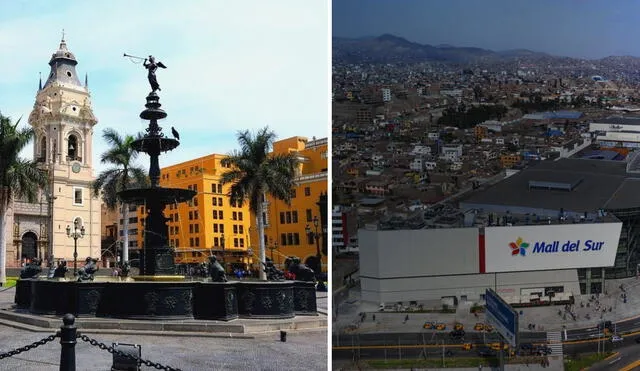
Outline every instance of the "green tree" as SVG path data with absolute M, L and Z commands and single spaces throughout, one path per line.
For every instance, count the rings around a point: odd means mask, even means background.
M 149 183 L 147 175 L 143 168 L 134 164 L 137 154 L 132 145 L 135 139 L 132 135 L 121 136 L 118 132 L 113 129 L 108 128 L 103 131 L 103 138 L 111 147 L 101 155 L 101 163 L 111 165 L 111 167 L 101 172 L 92 185 L 93 192 L 96 197 L 102 195 L 103 201 L 108 208 L 112 210 L 119 204 L 121 205 L 123 222 L 123 234 L 122 238 L 123 246 L 123 262 L 129 260 L 128 253 L 129 242 L 128 233 L 128 219 L 127 215 L 128 205 L 118 197 L 118 192 L 123 191 L 133 186 L 145 186 Z
M 238 132 L 237 137 L 241 149 L 233 151 L 222 160 L 223 165 L 231 168 L 221 176 L 222 184 L 231 184 L 229 195 L 232 203 L 242 205 L 244 201 L 248 200 L 251 211 L 255 214 L 258 230 L 260 268 L 260 280 L 267 280 L 264 270 L 265 252 L 263 206 L 264 197 L 268 195 L 290 204 L 297 173 L 298 159 L 296 153 L 278 154 L 269 154 L 277 135 L 266 127 L 259 130 L 255 135 L 247 130 Z
M 6 242 L 7 236 L 5 236 L 8 208 L 14 198 L 24 199 L 31 203 L 36 201 L 39 191 L 47 186 L 48 176 L 45 171 L 37 167 L 37 163 L 31 160 L 22 159 L 19 154 L 34 136 L 33 128 L 18 128 L 19 120 L 13 125 L 10 118 L 0 114 L 0 284 L 4 285 L 6 281 Z

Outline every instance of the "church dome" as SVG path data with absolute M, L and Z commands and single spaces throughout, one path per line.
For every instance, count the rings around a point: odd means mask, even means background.
M 78 62 L 77 61 L 74 54 L 68 50 L 65 40 L 63 38 L 57 51 L 53 53 L 49 64 L 51 67 L 51 71 L 45 85 L 45 87 L 55 82 L 66 85 L 74 85 L 82 88 L 83 86 L 78 78 L 75 68 Z

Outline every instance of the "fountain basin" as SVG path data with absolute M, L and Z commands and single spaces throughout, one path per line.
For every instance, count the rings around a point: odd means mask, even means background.
M 104 317 L 130 319 L 199 319 L 228 321 L 238 318 L 282 319 L 291 318 L 297 315 L 317 315 L 315 286 L 309 282 L 289 281 L 273 282 L 251 281 L 218 282 L 134 281 L 99 281 L 83 282 L 41 279 L 19 279 L 16 287 L 15 302 L 17 307 L 38 314 L 61 314 L 70 313 L 82 317 Z

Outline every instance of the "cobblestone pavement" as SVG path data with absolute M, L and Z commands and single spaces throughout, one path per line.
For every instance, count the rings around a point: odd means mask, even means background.
M 198 337 L 111 335 L 112 334 L 86 334 L 91 338 L 110 346 L 114 342 L 133 344 L 140 344 L 142 348 L 142 358 L 158 363 L 185 370 L 327 370 L 327 331 L 321 330 L 308 332 L 288 333 L 287 342 L 280 342 L 279 334 L 275 333 L 254 339 L 231 339 Z M 60 350 L 60 339 L 51 342 L 18 355 L 0 360 L 0 370 L 59 370 Z M 77 370 L 109 370 L 112 364 L 112 355 L 79 339 L 76 348 L 76 360 Z M 48 336 L 44 333 L 34 333 L 0 325 L 0 353 L 32 343 Z M 153 368 L 142 365 L 142 370 L 152 370 Z

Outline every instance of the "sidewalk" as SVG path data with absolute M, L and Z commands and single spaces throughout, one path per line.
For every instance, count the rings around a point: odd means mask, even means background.
M 597 299 L 601 308 L 607 308 L 606 312 L 596 311 L 595 301 L 587 307 L 591 295 L 577 295 L 572 311 L 576 316 L 575 322 L 570 315 L 565 316 L 557 314 L 560 309 L 564 314 L 564 306 L 549 306 L 530 308 L 516 308 L 517 312 L 523 312 L 519 317 L 520 331 L 529 331 L 528 324 L 536 324 L 535 331 L 561 331 L 564 325 L 568 329 L 573 329 L 594 327 L 603 320 L 618 321 L 640 315 L 640 280 L 632 278 L 613 280 L 607 280 L 605 286 L 606 295 L 599 295 Z M 379 312 L 377 303 L 365 303 L 360 300 L 360 287 L 350 288 L 347 296 L 337 308 L 337 315 L 333 319 L 334 332 L 349 328 L 358 333 L 401 332 L 421 332 L 425 321 L 448 324 L 446 331 L 451 331 L 453 323 L 457 322 L 462 323 L 466 331 L 471 331 L 476 323 L 485 321 L 485 314 L 479 314 L 477 318 L 469 311 L 473 302 L 461 303 L 458 307 L 456 313 L 449 314 L 437 313 L 408 313 Z M 620 287 L 621 283 L 627 294 L 627 303 L 622 299 Z M 359 315 L 360 311 L 367 313 L 365 320 L 361 323 Z M 407 314 L 410 320 L 405 321 Z M 591 319 L 585 318 L 588 313 Z M 611 313 L 607 310 L 611 306 Z

